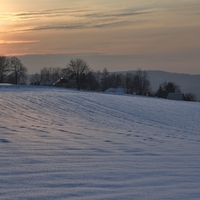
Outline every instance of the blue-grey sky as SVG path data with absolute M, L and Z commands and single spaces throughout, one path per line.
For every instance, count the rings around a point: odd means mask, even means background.
M 162 0 L 122 0 L 112 0 L 108 1 L 102 0 L 33 0 L 0 0 L 0 54 L 11 56 L 24 56 L 22 58 L 31 73 L 37 71 L 44 66 L 56 66 L 65 67 L 70 58 L 81 57 L 85 59 L 93 69 L 101 69 L 106 67 L 111 71 L 133 70 L 138 68 L 145 69 L 160 70 L 196 74 L 200 74 L 200 0 L 170 0 L 166 1 Z

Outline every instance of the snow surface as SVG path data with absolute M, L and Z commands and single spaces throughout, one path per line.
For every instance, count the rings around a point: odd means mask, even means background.
M 33 200 L 37 199 L 46 200 L 62 199 L 83 200 L 110 199 L 108 200 L 156 199 L 177 200 L 200 199 L 200 103 L 182 102 L 151 98 L 144 98 L 136 96 L 118 95 L 84 92 L 46 87 L 8 86 L 0 86 L 0 199 L 24 199 Z

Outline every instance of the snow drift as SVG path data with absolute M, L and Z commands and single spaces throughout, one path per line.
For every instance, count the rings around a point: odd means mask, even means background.
M 199 131 L 200 117 L 200 103 L 179 102 L 160 99 L 121 95 L 115 95 L 75 91 L 55 88 L 16 86 L 0 86 L 0 199 L 46 199 L 79 199 L 83 200 L 118 199 L 200 199 L 200 193 L 200 135 Z

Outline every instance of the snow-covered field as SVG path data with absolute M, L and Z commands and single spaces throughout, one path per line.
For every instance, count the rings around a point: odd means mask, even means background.
M 24 199 L 33 200 L 37 199 L 46 200 L 62 199 L 85 200 L 115 200 L 156 199 L 177 200 L 200 199 L 200 103 L 180 102 L 160 99 L 121 95 L 115 95 L 75 91 L 62 89 L 4 85 L 0 87 L 0 199 Z

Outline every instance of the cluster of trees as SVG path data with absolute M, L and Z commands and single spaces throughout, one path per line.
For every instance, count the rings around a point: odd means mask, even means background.
M 27 79 L 27 69 L 21 62 L 17 57 L 12 57 L 0 56 L 0 83 L 4 83 L 19 84 L 25 84 Z
M 148 73 L 139 69 L 135 73 L 130 72 L 124 73 L 111 73 L 105 68 L 101 71 L 92 71 L 88 65 L 84 60 L 80 59 L 71 59 L 66 68 L 45 68 L 41 69 L 40 73 L 36 73 L 31 76 L 30 83 L 32 85 L 50 85 L 54 82 L 60 78 L 64 78 L 69 81 L 71 88 L 96 91 L 105 91 L 110 88 L 124 88 L 127 94 L 133 94 L 147 96 L 155 96 L 161 98 L 167 98 L 168 93 L 180 93 L 181 91 L 180 86 L 172 82 L 165 82 L 161 84 L 156 92 L 151 91 L 150 81 L 148 77 Z M 21 62 L 17 57 L 12 57 L 0 56 L 0 83 L 22 84 L 26 84 L 27 76 L 27 69 Z M 193 93 L 184 94 L 187 101 L 196 101 L 196 97 Z
M 70 81 L 70 87 L 74 88 L 86 90 L 101 91 L 105 91 L 110 88 L 124 88 L 127 94 L 133 94 L 147 96 L 152 96 L 162 98 L 167 98 L 168 93 L 180 93 L 181 91 L 180 86 L 172 82 L 165 82 L 161 84 L 156 92 L 152 92 L 151 89 L 150 81 L 148 77 L 148 73 L 145 71 L 140 70 L 140 69 L 133 73 L 132 72 L 128 72 L 124 74 L 120 73 L 111 73 L 105 68 L 101 71 L 95 71 L 97 72 L 92 71 L 88 65 L 84 60 L 80 59 L 76 59 L 70 61 L 66 68 L 45 68 L 41 69 L 40 73 L 37 73 L 31 76 L 31 85 L 50 85 L 61 77 L 66 79 Z M 189 101 L 196 101 L 196 97 L 193 93 L 185 94 L 185 99 Z
M 158 89 L 156 93 L 156 96 L 162 98 L 167 98 L 169 92 L 170 93 L 181 93 L 180 86 L 179 86 L 176 84 L 172 82 L 165 82 L 161 84 L 160 84 Z
M 92 71 L 88 65 L 84 60 L 80 59 L 76 59 L 70 61 L 66 68 L 46 68 L 41 69 L 40 73 L 34 74 L 31 78 L 31 85 L 48 85 L 48 83 L 52 83 L 61 77 L 66 79 L 70 81 L 71 87 L 77 88 L 78 90 L 82 89 L 87 90 L 100 91 L 104 91 L 110 88 L 125 88 L 127 93 L 132 94 L 134 93 L 138 95 L 148 95 L 150 92 L 150 82 L 148 78 L 148 75 L 146 71 L 138 70 L 134 73 L 129 72 L 125 74 L 117 73 L 110 73 L 105 67 L 102 72 L 97 70 L 96 72 Z
M 155 94 L 155 96 L 159 97 L 160 98 L 167 98 L 169 92 L 170 93 L 181 93 L 181 91 L 180 86 L 175 83 L 171 82 L 165 82 L 161 84 L 160 84 L 158 89 Z M 188 101 L 196 101 L 197 99 L 196 100 L 196 95 L 195 95 L 191 93 L 186 93 L 185 95 L 184 93 L 185 100 Z

